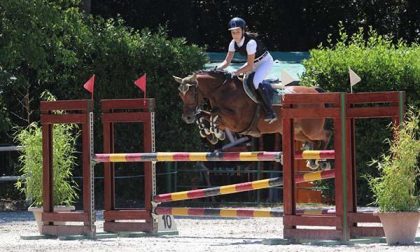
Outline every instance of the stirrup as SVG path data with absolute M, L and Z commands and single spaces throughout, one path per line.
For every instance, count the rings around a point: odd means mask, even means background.
M 270 118 L 264 118 L 264 120 L 266 123 L 267 121 L 269 125 L 270 124 L 276 121 L 278 120 L 276 119 L 278 119 L 276 115 L 274 113 L 274 117 Z

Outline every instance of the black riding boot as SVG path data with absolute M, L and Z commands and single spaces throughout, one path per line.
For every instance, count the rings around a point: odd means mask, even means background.
M 265 118 L 263 119 L 267 122 L 271 123 L 277 120 L 277 116 L 275 112 L 273 110 L 271 101 L 269 91 L 263 84 L 260 84 L 257 90 L 258 93 L 260 97 L 261 102 L 262 102 L 265 113 Z

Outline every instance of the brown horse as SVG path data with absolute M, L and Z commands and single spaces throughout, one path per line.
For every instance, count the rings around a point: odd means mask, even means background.
M 200 71 L 184 78 L 174 77 L 176 81 L 180 84 L 178 88 L 180 92 L 179 94 L 184 104 L 182 118 L 187 123 L 192 123 L 196 120 L 202 106 L 207 101 L 211 109 L 208 113 L 211 118 L 216 118 L 215 124 L 221 129 L 228 129 L 233 132 L 256 137 L 268 133 L 282 133 L 281 106 L 273 106 L 279 119 L 271 124 L 264 121 L 263 113 L 259 113 L 260 106 L 251 99 L 245 92 L 243 88 L 242 83 L 238 78 L 226 78 L 226 72 L 216 71 Z M 307 143 L 317 144 L 320 149 L 325 148 L 328 142 L 330 134 L 324 127 L 325 119 L 300 119 L 295 121 L 294 125 L 295 139 Z M 285 86 L 285 93 L 314 94 L 319 92 L 314 87 L 294 86 Z M 324 105 L 308 104 L 299 106 L 301 107 L 316 108 L 320 108 Z

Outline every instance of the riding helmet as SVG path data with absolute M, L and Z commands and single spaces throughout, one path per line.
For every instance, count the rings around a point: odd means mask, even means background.
M 245 20 L 239 17 L 235 17 L 231 19 L 228 24 L 228 30 L 232 30 L 237 28 L 241 28 L 244 32 L 246 25 L 246 24 Z

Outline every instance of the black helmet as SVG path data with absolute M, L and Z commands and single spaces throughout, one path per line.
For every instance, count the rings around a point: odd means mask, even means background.
M 237 28 L 241 28 L 244 32 L 246 25 L 246 24 L 245 20 L 239 17 L 235 17 L 231 19 L 228 24 L 228 30 L 232 30 Z

